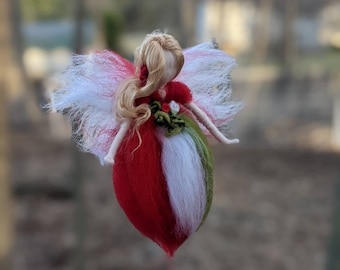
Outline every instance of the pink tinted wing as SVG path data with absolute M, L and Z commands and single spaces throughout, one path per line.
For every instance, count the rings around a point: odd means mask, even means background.
M 130 76 L 134 75 L 134 65 L 130 62 L 116 53 L 109 51 L 103 51 L 87 55 L 74 55 L 72 59 L 72 63 L 59 78 L 60 87 L 52 94 L 50 107 L 58 112 L 62 112 L 67 115 L 73 126 L 73 137 L 82 151 L 91 153 L 97 156 L 103 165 L 103 160 L 119 127 L 117 122 L 114 118 L 114 103 L 117 89 L 120 83 Z
M 236 65 L 236 60 L 223 51 L 216 48 L 216 44 L 213 42 L 206 42 L 184 50 L 185 63 L 181 72 L 176 79 L 176 81 L 180 81 L 186 84 L 191 90 L 193 98 L 193 102 L 197 104 L 211 119 L 215 125 L 219 128 L 222 133 L 226 134 L 229 130 L 229 126 L 235 114 L 242 108 L 242 102 L 236 102 L 232 100 L 232 92 L 231 71 Z M 206 135 L 210 135 L 208 131 L 202 126 L 201 127 Z

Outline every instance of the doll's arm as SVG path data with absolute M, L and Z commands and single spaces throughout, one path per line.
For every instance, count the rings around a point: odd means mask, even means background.
M 234 144 L 239 143 L 239 139 L 229 139 L 224 136 L 213 123 L 206 114 L 206 113 L 199 108 L 195 103 L 191 102 L 184 105 L 193 112 L 193 113 L 197 118 L 210 132 L 219 142 L 226 144 Z
M 131 120 L 125 120 L 121 125 L 119 130 L 111 144 L 108 154 L 104 157 L 104 161 L 105 165 L 113 165 L 114 163 L 114 159 L 118 149 L 120 146 L 130 126 Z

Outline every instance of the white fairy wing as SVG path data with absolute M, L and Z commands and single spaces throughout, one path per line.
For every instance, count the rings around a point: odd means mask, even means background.
M 113 109 L 116 92 L 119 84 L 129 76 L 134 75 L 134 67 L 132 63 L 113 52 L 109 51 L 105 51 L 86 55 L 77 55 L 73 56 L 73 64 L 60 76 L 59 80 L 61 87 L 52 94 L 50 107 L 54 110 L 68 115 L 69 119 L 72 124 L 73 132 L 72 136 L 82 151 L 91 153 L 97 156 L 102 164 L 104 164 L 104 158 L 108 151 L 114 137 L 118 131 L 119 125 L 115 119 L 113 113 Z
M 175 81 L 180 81 L 186 84 L 192 92 L 193 96 L 193 101 L 207 114 L 222 133 L 226 134 L 229 130 L 229 125 L 235 115 L 242 107 L 242 102 L 231 101 L 232 95 L 231 71 L 236 65 L 235 59 L 221 50 L 217 49 L 217 44 L 213 41 L 211 42 L 203 43 L 185 50 L 184 51 L 185 62 L 181 72 L 177 77 Z M 208 131 L 202 126 L 201 127 L 206 135 L 210 135 Z

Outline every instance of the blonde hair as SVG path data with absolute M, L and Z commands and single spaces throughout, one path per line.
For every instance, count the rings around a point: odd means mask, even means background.
M 135 62 L 136 72 L 135 76 L 129 78 L 121 84 L 117 92 L 115 108 L 115 116 L 118 121 L 122 121 L 128 118 L 134 120 L 134 129 L 138 131 L 138 127 L 147 121 L 151 117 L 151 112 L 148 104 L 141 104 L 136 106 L 135 102 L 137 98 L 145 97 L 150 95 L 156 91 L 164 83 L 164 79 L 166 74 L 165 70 L 169 64 L 168 63 L 170 60 L 169 55 L 174 57 L 176 72 L 174 76 L 175 78 L 180 71 L 184 63 L 184 57 L 179 43 L 171 35 L 155 32 L 151 34 L 148 34 L 140 46 L 135 50 Z M 148 70 L 148 76 L 145 85 L 142 85 L 141 80 L 139 79 L 141 67 L 145 64 Z

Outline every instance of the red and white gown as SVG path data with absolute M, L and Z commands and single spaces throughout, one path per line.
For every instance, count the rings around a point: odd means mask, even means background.
M 173 135 L 165 135 L 167 129 L 158 125 L 153 114 L 148 121 L 139 127 L 140 140 L 138 134 L 131 129 L 127 135 L 117 153 L 113 170 L 113 182 L 117 199 L 129 219 L 139 231 L 157 243 L 171 256 L 174 252 L 187 238 L 191 234 L 197 230 L 203 219 L 208 203 L 206 198 L 212 198 L 205 193 L 212 193 L 212 185 L 211 172 L 206 172 L 207 162 L 211 162 L 211 157 L 206 142 L 196 145 L 190 134 L 195 131 L 188 125 L 184 125 L 183 130 Z M 191 91 L 183 84 L 178 82 L 170 82 L 165 87 L 166 94 L 163 100 L 157 92 L 149 97 L 141 99 L 137 102 L 149 104 L 154 101 L 159 101 L 166 112 L 170 113 L 167 104 L 174 101 L 181 107 L 177 115 L 180 119 L 183 114 L 191 117 L 183 105 L 192 101 Z M 205 151 L 209 153 L 209 157 L 200 156 L 199 147 L 206 147 Z M 192 129 L 188 134 L 187 129 Z M 199 134 L 200 138 L 205 135 Z

